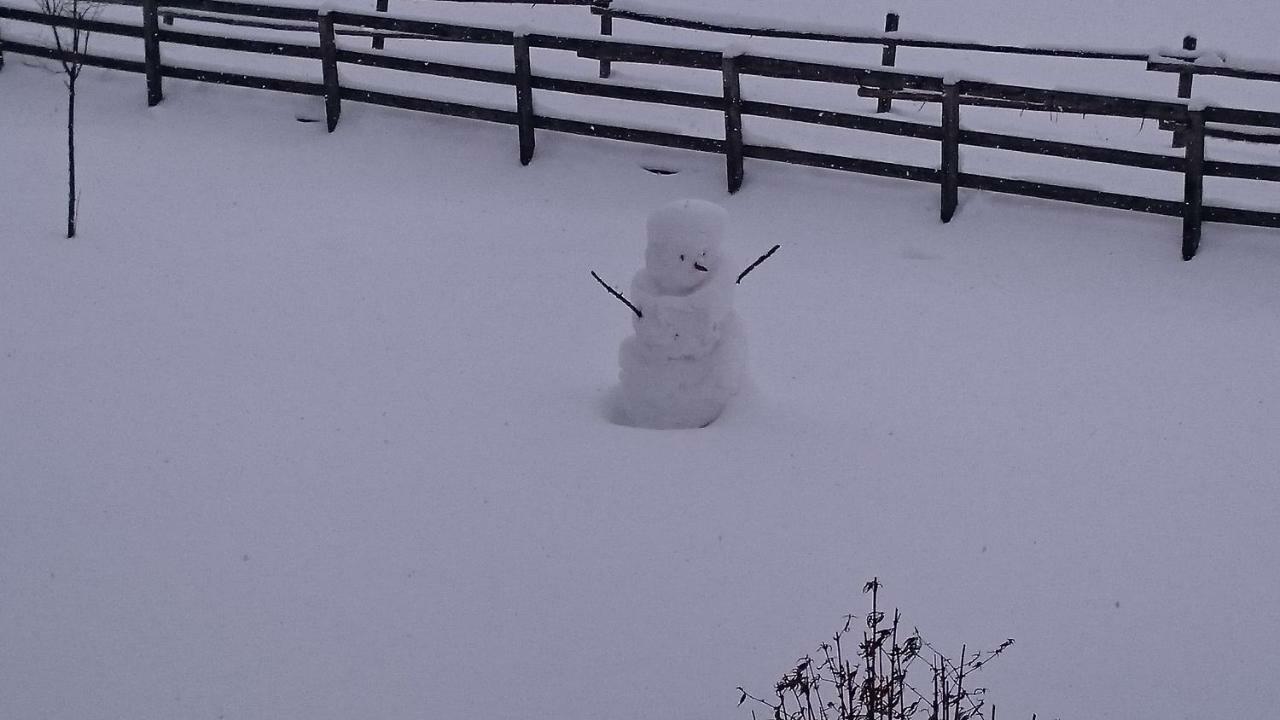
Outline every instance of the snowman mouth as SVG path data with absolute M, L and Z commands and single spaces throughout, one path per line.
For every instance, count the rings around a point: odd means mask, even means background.
M 701 272 L 709 272 L 708 268 L 699 263 L 695 262 L 692 267 Z

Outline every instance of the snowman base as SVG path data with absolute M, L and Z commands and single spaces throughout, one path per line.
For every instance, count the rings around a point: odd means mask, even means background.
M 689 429 L 706 427 L 719 418 L 729 402 L 739 392 L 746 363 L 745 337 L 736 318 L 732 317 L 725 325 L 720 338 L 707 353 L 670 357 L 659 347 L 643 343 L 635 335 L 624 341 L 620 349 L 620 411 L 625 424 L 647 429 Z

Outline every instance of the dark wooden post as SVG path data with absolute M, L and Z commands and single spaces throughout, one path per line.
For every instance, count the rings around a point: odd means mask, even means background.
M 535 120 L 532 91 L 530 49 L 527 37 L 523 35 L 516 35 L 513 42 L 520 149 L 520 163 L 527 166 L 532 160 L 535 149 Z
M 1194 77 L 1194 73 L 1184 72 L 1179 74 L 1178 98 L 1191 98 Z M 1182 46 L 1184 50 L 1189 52 L 1197 50 L 1198 40 L 1196 36 L 1192 35 L 1188 35 L 1184 37 Z
M 341 93 L 338 69 L 336 38 L 332 16 L 327 12 L 321 11 L 319 16 L 320 52 L 322 64 L 326 112 L 326 122 L 328 131 L 333 133 L 338 123 L 341 112 Z
M 1180 72 L 1177 95 L 1181 99 L 1190 99 L 1192 95 L 1194 74 L 1190 72 Z M 1186 147 L 1185 128 L 1178 127 L 1174 129 L 1173 142 L 1173 147 L 1177 148 Z M 1193 35 L 1186 35 L 1183 40 L 1182 46 L 1185 51 L 1196 51 L 1198 43 L 1197 37 Z
M 958 83 L 944 83 L 942 107 L 942 153 L 941 176 L 941 220 L 945 223 L 950 222 L 958 206 L 960 113 L 959 90 Z
M 882 51 L 882 67 L 894 67 L 896 63 L 897 44 L 892 42 L 886 42 Z M 885 33 L 896 32 L 899 28 L 899 14 L 890 12 L 886 15 L 885 26 Z M 879 98 L 877 105 L 877 113 L 890 112 L 892 105 L 892 99 L 890 95 L 886 95 Z
M 608 37 L 613 35 L 613 17 L 610 5 L 610 1 L 606 0 L 602 5 L 600 11 L 600 35 Z M 603 79 L 611 77 L 611 60 L 601 59 L 599 62 L 599 77 Z
M 372 48 L 380 50 L 385 48 L 385 36 L 379 35 L 374 35 L 372 41 Z M 377 0 L 375 8 L 377 12 L 387 12 L 389 8 L 389 0 Z
M 743 144 L 743 128 L 741 106 L 742 100 L 740 78 L 737 65 L 737 58 L 732 56 L 722 56 L 723 93 L 724 107 L 728 192 L 735 193 L 741 188 L 744 177 Z
M 1205 155 L 1205 124 L 1203 112 L 1198 109 L 1187 112 L 1186 127 L 1186 154 L 1185 183 L 1183 213 L 1183 260 L 1191 260 L 1197 252 L 1201 236 L 1203 215 L 1203 179 Z
M 147 96 L 148 106 L 155 106 L 163 100 L 161 59 L 160 52 L 158 8 L 158 0 L 142 0 L 143 22 L 144 62 L 147 87 Z

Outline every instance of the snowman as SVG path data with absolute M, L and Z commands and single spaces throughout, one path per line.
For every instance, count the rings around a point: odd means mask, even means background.
M 699 200 L 679 200 L 656 211 L 648 220 L 645 266 L 635 274 L 631 287 L 634 332 L 620 347 L 620 404 L 626 421 L 633 426 L 660 429 L 704 427 L 718 418 L 742 384 L 746 365 L 746 338 L 733 305 L 735 284 L 740 277 L 729 267 L 722 249 L 728 213 L 716 204 Z

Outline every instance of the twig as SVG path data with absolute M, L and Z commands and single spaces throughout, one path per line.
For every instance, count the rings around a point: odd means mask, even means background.
M 611 294 L 632 310 L 638 318 L 643 318 L 642 311 L 638 308 L 620 293 L 604 281 L 595 271 L 591 271 L 592 277 Z
M 771 257 L 780 247 L 780 245 L 775 245 L 766 253 L 760 257 L 738 276 L 736 283 L 740 284 L 745 277 L 760 265 Z

